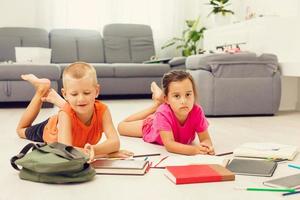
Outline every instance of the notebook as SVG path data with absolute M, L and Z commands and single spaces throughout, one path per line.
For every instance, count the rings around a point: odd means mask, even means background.
M 283 177 L 282 177 L 263 182 L 264 185 L 273 187 L 290 188 L 296 188 L 300 186 L 300 173 L 292 175 Z
M 30 64 L 50 64 L 51 58 L 51 49 L 47 48 L 33 47 L 15 47 L 15 49 L 16 63 L 20 63 L 25 64 L 29 63 Z
M 148 161 L 140 160 L 96 160 L 91 163 L 91 165 L 95 170 L 97 174 L 107 174 L 126 175 L 144 175 L 148 169 L 149 165 Z
M 230 181 L 235 179 L 235 175 L 230 171 L 224 167 L 220 165 L 212 164 L 208 164 L 210 165 L 197 165 L 175 166 L 170 166 L 166 167 L 165 175 L 173 182 L 176 184 L 183 184 L 196 183 L 211 182 L 226 181 Z
M 176 156 L 172 156 L 162 157 L 158 162 L 154 163 L 153 163 L 155 167 L 177 166 L 185 165 L 200 164 L 218 164 L 225 167 L 228 164 L 229 160 L 230 159 L 226 159 L 223 157 L 208 155 L 203 155 L 185 156 L 180 155 Z
M 273 158 L 293 160 L 298 152 L 298 147 L 296 146 L 280 144 L 272 143 L 245 143 L 233 151 L 234 156 L 241 157 L 247 157 L 268 158 Z
M 271 177 L 277 167 L 277 162 L 276 162 L 269 160 L 265 160 L 245 159 L 234 159 L 227 165 L 227 169 L 228 169 L 236 174 L 242 175 L 255 176 Z

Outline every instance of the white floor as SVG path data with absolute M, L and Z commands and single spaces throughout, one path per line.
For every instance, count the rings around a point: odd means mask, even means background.
M 280 194 L 262 192 L 258 193 L 234 190 L 234 187 L 240 183 L 260 183 L 266 179 L 258 178 L 237 176 L 235 182 L 229 182 L 202 184 L 195 184 L 176 186 L 164 177 L 162 171 L 153 171 L 142 177 L 120 176 L 97 176 L 94 181 L 85 184 L 67 185 L 62 186 L 34 183 L 20 180 L 17 175 L 18 173 L 9 165 L 9 159 L 19 151 L 28 141 L 19 139 L 15 132 L 15 128 L 20 117 L 24 109 L 19 107 L 15 109 L 11 108 L 6 109 L 0 108 L 0 119 L 1 123 L 0 132 L 0 185 L 1 189 L 0 196 L 0 200 L 13 199 L 52 199 L 56 197 L 59 199 L 81 199 L 85 198 L 110 199 L 151 199 L 155 198 L 160 199 L 198 199 L 202 197 L 212 197 L 212 199 L 258 199 L 282 199 Z M 223 118 L 208 118 L 210 125 L 209 130 L 217 153 L 231 151 L 239 145 L 245 142 L 275 142 L 300 146 L 300 112 L 279 112 L 276 116 L 268 117 L 245 117 Z M 115 125 L 129 114 L 138 111 L 151 103 L 151 100 L 110 100 L 104 102 L 108 105 L 111 111 Z M 163 154 L 167 154 L 164 148 L 160 146 L 144 143 L 141 139 L 121 137 L 122 148 L 130 150 L 136 153 L 151 153 L 160 152 Z M 57 112 L 56 107 L 51 109 L 42 109 L 40 114 L 37 119 L 37 122 L 45 119 L 49 116 Z M 283 163 L 277 170 L 274 176 L 295 173 Z M 293 195 L 288 199 L 300 199 L 300 195 Z M 300 163 L 299 154 L 294 162 Z

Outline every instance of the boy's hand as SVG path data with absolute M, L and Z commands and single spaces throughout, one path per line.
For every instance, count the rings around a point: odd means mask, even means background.
M 108 157 L 111 158 L 126 158 L 130 157 L 134 155 L 134 153 L 126 150 L 119 150 L 119 151 L 108 154 Z
M 89 160 L 88 163 L 93 162 L 91 161 L 95 161 L 94 160 L 95 155 L 93 146 L 91 144 L 87 143 L 88 144 L 85 144 L 84 148 L 84 152 L 89 156 Z

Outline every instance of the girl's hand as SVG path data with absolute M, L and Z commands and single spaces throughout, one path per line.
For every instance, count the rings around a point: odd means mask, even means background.
M 119 150 L 119 151 L 108 154 L 108 157 L 111 158 L 126 158 L 130 157 L 134 155 L 134 153 L 126 150 Z
M 195 155 L 196 154 L 208 154 L 208 148 L 205 146 L 199 145 L 195 145 L 196 151 Z
M 200 143 L 200 146 L 206 147 L 207 149 L 207 154 L 212 155 L 214 155 L 215 154 L 214 149 L 211 145 L 208 145 L 204 143 Z
M 84 152 L 89 156 L 89 160 L 88 163 L 93 162 L 91 161 L 95 161 L 94 160 L 95 155 L 93 146 L 91 144 L 87 143 L 88 144 L 85 144 L 84 148 Z

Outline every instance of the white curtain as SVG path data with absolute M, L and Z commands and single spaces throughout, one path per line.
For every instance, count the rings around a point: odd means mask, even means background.
M 180 36 L 185 26 L 185 19 L 195 19 L 199 14 L 201 1 L 197 0 L 36 0 L 35 2 L 37 11 L 35 25 L 49 30 L 55 28 L 71 28 L 94 29 L 99 30 L 101 33 L 104 25 L 111 23 L 129 23 L 146 24 L 152 26 L 157 55 L 161 57 L 180 55 L 180 52 L 176 52 L 174 48 L 168 49 L 162 51 L 161 46 L 169 39 L 175 36 Z

